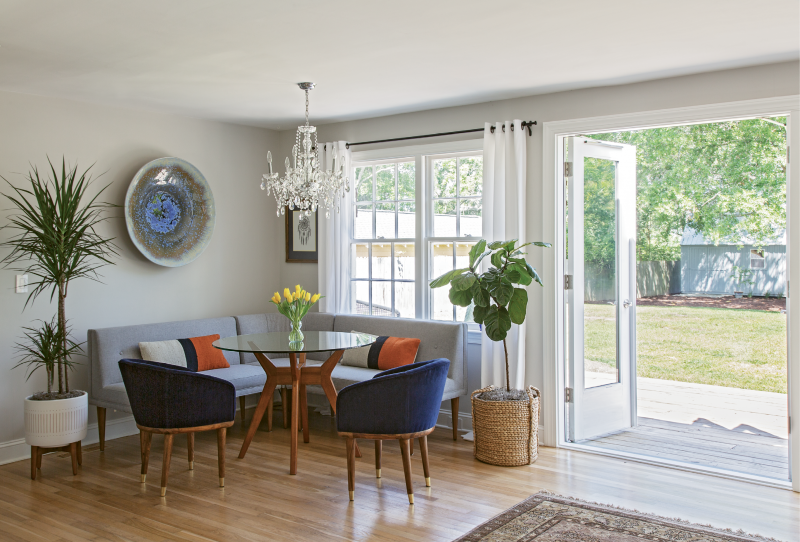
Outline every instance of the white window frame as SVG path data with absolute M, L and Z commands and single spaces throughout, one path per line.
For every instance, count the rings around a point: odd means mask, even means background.
M 376 165 L 381 162 L 406 160 L 415 162 L 415 201 L 416 219 L 414 239 L 386 239 L 377 241 L 373 239 L 358 239 L 354 237 L 355 220 L 351 220 L 348 229 L 351 244 L 382 241 L 387 243 L 406 242 L 415 244 L 415 319 L 429 319 L 431 315 L 431 293 L 428 284 L 434 277 L 430 276 L 431 268 L 429 248 L 432 231 L 433 207 L 433 190 L 430 181 L 431 158 L 439 159 L 454 156 L 465 156 L 483 154 L 483 138 L 461 141 L 388 148 L 352 152 L 350 178 L 354 178 L 355 167 L 366 165 Z M 435 238 L 436 240 L 445 239 L 460 242 L 479 241 L 475 236 L 462 238 Z

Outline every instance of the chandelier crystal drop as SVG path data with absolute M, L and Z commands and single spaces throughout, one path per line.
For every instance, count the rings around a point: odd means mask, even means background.
M 325 209 L 326 218 L 330 218 L 330 210 L 339 211 L 339 200 L 350 188 L 342 160 L 334 154 L 331 170 L 326 170 L 320 163 L 316 127 L 309 125 L 309 103 L 308 92 L 314 87 L 314 83 L 305 82 L 297 84 L 305 92 L 306 100 L 305 125 L 298 127 L 295 144 L 292 150 L 293 163 L 287 156 L 285 160 L 286 174 L 280 179 L 278 173 L 273 172 L 271 151 L 267 155 L 269 174 L 263 174 L 260 188 L 274 194 L 278 207 L 277 216 L 284 214 L 286 206 L 291 210 L 297 209 L 307 216 L 321 208 Z

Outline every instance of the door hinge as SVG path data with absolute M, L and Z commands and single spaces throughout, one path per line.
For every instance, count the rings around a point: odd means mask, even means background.
M 572 398 L 573 400 L 572 393 L 572 388 L 566 387 L 565 390 L 565 402 L 568 403 L 572 403 Z
M 564 176 L 567 177 L 571 177 L 573 174 L 572 162 L 564 162 Z
M 565 275 L 564 278 L 564 289 L 567 290 L 571 290 L 572 288 L 572 275 Z

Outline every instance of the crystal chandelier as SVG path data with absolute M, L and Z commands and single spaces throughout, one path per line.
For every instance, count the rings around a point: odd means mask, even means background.
M 320 163 L 316 131 L 316 127 L 309 125 L 309 104 L 308 91 L 314 87 L 314 83 L 305 82 L 297 84 L 305 92 L 306 100 L 305 125 L 298 127 L 295 144 L 292 150 L 293 166 L 287 156 L 285 160 L 286 174 L 280 179 L 278 173 L 273 173 L 271 151 L 267 155 L 270 173 L 262 175 L 261 190 L 267 190 L 267 194 L 274 193 L 278 208 L 278 216 L 285 214 L 285 208 L 300 210 L 305 217 L 323 207 L 326 211 L 326 218 L 330 218 L 331 209 L 339 210 L 339 198 L 351 189 L 341 160 L 334 153 L 332 169 L 326 171 Z

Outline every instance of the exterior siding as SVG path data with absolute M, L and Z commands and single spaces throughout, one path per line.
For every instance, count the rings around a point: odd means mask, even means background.
M 745 269 L 750 269 L 750 250 L 756 247 L 747 244 L 741 248 L 734 245 L 681 245 L 681 285 L 683 293 L 731 294 L 737 289 L 741 289 L 747 295 L 751 290 L 747 284 L 738 288 L 733 277 L 733 267 L 737 265 Z M 752 269 L 753 286 L 751 294 L 761 296 L 768 292 L 772 295 L 779 295 L 785 293 L 786 279 L 786 245 L 772 245 L 764 247 L 765 269 Z

